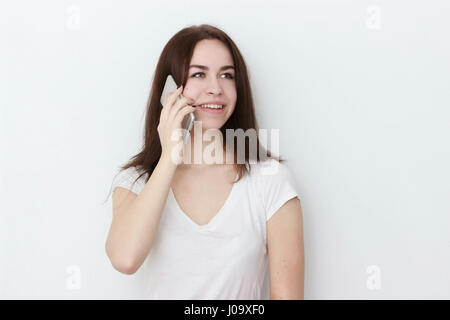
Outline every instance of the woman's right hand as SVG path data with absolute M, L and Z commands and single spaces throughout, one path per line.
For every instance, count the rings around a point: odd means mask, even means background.
M 172 142 L 172 133 L 181 129 L 181 124 L 184 117 L 189 113 L 195 111 L 195 108 L 191 104 L 195 102 L 190 98 L 184 97 L 177 101 L 178 96 L 183 92 L 183 86 L 180 86 L 177 90 L 169 94 L 168 94 L 160 115 L 160 120 L 157 129 L 162 149 L 161 158 L 166 158 L 176 165 L 180 164 L 183 158 L 183 150 L 184 146 L 182 142 L 182 137 L 180 136 Z M 181 143 L 182 147 L 178 156 L 174 155 L 172 150 Z

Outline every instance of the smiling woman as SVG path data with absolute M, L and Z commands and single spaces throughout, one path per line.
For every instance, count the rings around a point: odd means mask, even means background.
M 209 129 L 216 129 L 225 137 L 226 129 L 257 130 L 254 106 L 245 62 L 236 45 L 222 30 L 209 25 L 187 27 L 174 35 L 165 46 L 157 65 L 150 95 L 147 104 L 144 143 L 142 150 L 123 166 L 113 182 L 113 219 L 106 244 L 106 252 L 114 268 L 123 273 L 134 274 L 147 258 L 149 274 L 146 299 L 260 299 L 267 265 L 270 271 L 271 297 L 277 299 L 301 299 L 303 295 L 303 243 L 301 211 L 299 196 L 292 173 L 283 160 L 273 156 L 260 143 L 257 136 L 255 154 L 245 153 L 244 163 L 237 163 L 236 149 L 219 143 L 224 156 L 234 159 L 234 163 L 204 164 L 177 164 L 169 157 L 170 135 L 187 112 L 195 112 L 195 117 L 202 125 L 193 129 L 191 136 L 191 149 L 197 136 Z M 170 73 L 181 87 L 169 95 L 163 107 L 160 100 L 165 80 Z M 244 140 L 245 151 L 252 150 L 249 140 Z M 182 93 L 185 98 L 176 101 L 177 95 Z M 195 110 L 187 104 L 197 105 Z M 203 151 L 209 146 L 202 144 Z

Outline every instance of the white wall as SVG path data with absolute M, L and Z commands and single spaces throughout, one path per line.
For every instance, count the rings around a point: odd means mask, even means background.
M 189 1 L 189 5 L 178 1 L 89 1 L 0 1 L 0 241 L 0 298 L 140 298 L 145 284 L 145 266 L 132 276 L 120 274 L 111 267 L 103 249 L 112 215 L 111 202 L 104 203 L 116 169 L 138 151 L 142 140 L 143 118 L 154 69 L 162 48 L 173 34 L 191 24 L 211 23 L 227 32 L 240 48 L 248 64 L 260 128 L 280 128 L 281 152 L 296 175 L 303 201 L 306 265 L 305 299 L 345 299 L 450 298 L 450 237 L 449 233 L 450 155 L 448 139 L 450 135 L 450 43 L 448 39 L 450 3 L 446 1 L 335 1 Z M 78 274 L 81 287 L 71 289 L 69 283 L 76 283 Z

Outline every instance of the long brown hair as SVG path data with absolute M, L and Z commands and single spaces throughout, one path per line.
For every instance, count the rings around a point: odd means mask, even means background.
M 147 102 L 144 133 L 144 143 L 140 152 L 134 156 L 124 165 L 120 167 L 120 171 L 133 167 L 142 172 L 134 183 L 146 174 L 150 177 L 160 158 L 162 150 L 157 129 L 162 108 L 160 100 L 166 79 L 169 74 L 173 76 L 176 83 L 185 86 L 188 76 L 189 65 L 197 42 L 204 39 L 217 39 L 224 43 L 230 51 L 235 65 L 235 81 L 237 93 L 236 105 L 232 114 L 225 124 L 220 129 L 222 137 L 226 137 L 226 129 L 241 129 L 245 132 L 249 129 L 253 129 L 258 133 L 258 129 L 251 89 L 246 64 L 238 48 L 231 38 L 223 31 L 209 24 L 203 24 L 196 26 L 186 27 L 175 34 L 164 47 L 156 67 L 149 97 Z M 274 156 L 260 144 L 258 135 L 256 135 L 256 158 L 252 155 L 252 162 L 270 159 L 274 159 L 281 162 L 286 160 Z M 235 161 L 236 170 L 238 174 L 237 183 L 245 174 L 250 173 L 249 158 L 249 139 L 245 139 L 245 163 L 240 164 Z M 259 158 L 261 153 L 264 159 Z M 236 160 L 236 150 L 234 156 Z

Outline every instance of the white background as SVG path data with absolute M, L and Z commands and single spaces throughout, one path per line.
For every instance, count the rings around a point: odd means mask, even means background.
M 163 46 L 176 32 L 189 25 L 209 23 L 224 30 L 238 45 L 247 62 L 260 128 L 280 128 L 280 152 L 294 173 L 302 199 L 306 256 L 305 299 L 351 299 L 450 298 L 450 203 L 450 149 L 450 58 L 449 23 L 450 5 L 448 1 L 323 1 L 188 1 L 62 1 L 2 1 L 0 5 L 0 272 L 0 298 L 116 299 L 141 298 L 146 281 L 145 265 L 134 275 L 124 275 L 112 268 L 103 249 L 112 215 L 110 199 L 105 203 L 114 174 L 141 147 L 145 107 L 155 67 Z

